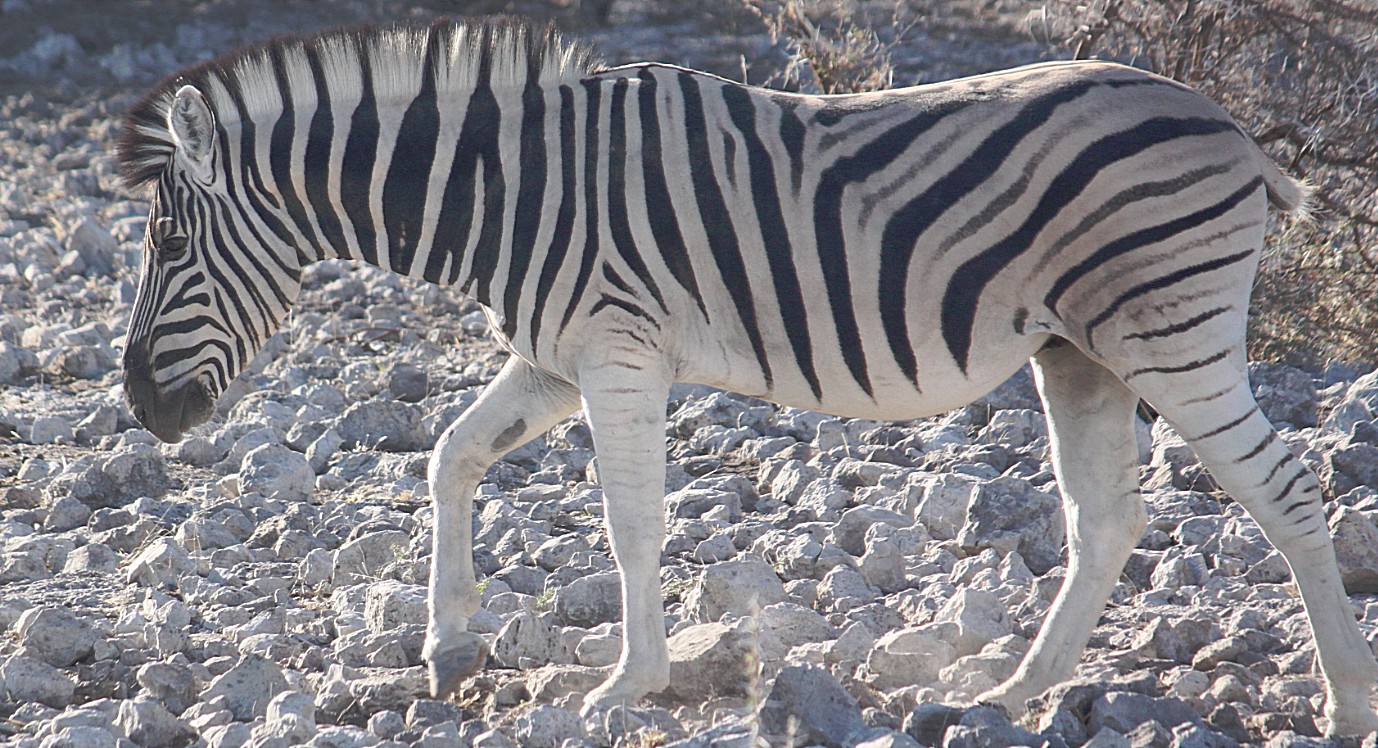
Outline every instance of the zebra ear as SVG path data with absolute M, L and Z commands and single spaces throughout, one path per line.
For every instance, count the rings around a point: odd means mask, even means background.
M 177 91 L 168 115 L 168 127 L 174 138 L 178 154 L 183 158 L 195 177 L 202 181 L 210 181 L 212 158 L 216 136 L 214 116 L 202 93 L 192 85 L 185 85 Z

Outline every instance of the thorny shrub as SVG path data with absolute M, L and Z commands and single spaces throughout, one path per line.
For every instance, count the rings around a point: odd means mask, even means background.
M 773 39 L 786 44 L 792 54 L 790 62 L 780 74 L 766 83 L 771 86 L 810 93 L 836 94 L 857 93 L 885 89 L 894 86 L 894 72 L 889 49 L 901 40 L 909 25 L 901 21 L 900 5 L 890 8 L 891 12 L 878 15 L 863 11 L 855 0 L 743 0 L 746 6 L 761 18 Z
M 1193 86 L 1224 106 L 1289 173 L 1314 185 L 1313 221 L 1281 221 L 1267 248 L 1253 299 L 1250 352 L 1254 358 L 1312 366 L 1335 361 L 1378 362 L 1378 21 L 1378 0 L 1045 0 L 1028 18 L 1026 30 L 1045 41 L 1065 46 L 1073 57 L 1113 59 L 1153 71 Z M 901 24 L 897 18 L 925 18 L 935 0 L 901 0 L 893 13 L 878 20 L 890 28 L 876 28 L 873 14 L 853 12 L 864 0 L 743 0 L 760 14 L 773 34 L 787 40 L 800 61 L 793 77 L 809 82 L 798 70 L 810 69 L 821 92 L 856 92 L 887 87 L 893 76 L 889 53 L 913 23 Z

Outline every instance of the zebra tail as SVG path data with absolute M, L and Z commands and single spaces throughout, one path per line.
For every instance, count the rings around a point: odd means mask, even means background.
M 1260 149 L 1255 148 L 1255 158 L 1262 173 L 1268 198 L 1271 205 L 1284 213 L 1295 214 L 1296 220 L 1309 221 L 1312 215 L 1313 201 L 1315 186 L 1305 179 L 1295 179 L 1282 172 L 1273 160 Z

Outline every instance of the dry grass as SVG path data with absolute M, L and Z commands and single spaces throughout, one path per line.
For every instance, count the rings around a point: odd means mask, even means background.
M 894 86 L 894 71 L 889 50 L 901 41 L 915 22 L 905 19 L 905 7 L 899 2 L 878 14 L 867 12 L 853 0 L 742 0 L 762 19 L 773 39 L 787 44 L 792 54 L 790 65 L 767 85 L 812 93 L 835 94 L 857 93 L 884 89 Z

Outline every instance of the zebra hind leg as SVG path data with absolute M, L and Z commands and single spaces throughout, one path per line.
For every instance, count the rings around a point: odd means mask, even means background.
M 1233 360 L 1222 360 L 1202 370 L 1184 371 L 1149 370 L 1142 374 L 1129 373 L 1125 380 L 1148 400 L 1196 452 L 1221 487 L 1242 505 L 1288 562 L 1312 628 L 1327 692 L 1326 714 L 1331 735 L 1365 735 L 1378 729 L 1378 719 L 1369 695 L 1378 678 L 1378 663 L 1360 631 L 1341 581 L 1323 507 L 1322 488 L 1315 474 L 1288 449 L 1256 404 L 1244 370 L 1242 350 Z M 1205 380 L 1213 386 L 1199 389 L 1191 385 Z
M 1110 371 L 1086 357 L 1081 351 L 1066 342 L 1047 347 L 1033 357 L 1034 373 L 1048 421 L 1054 470 L 1063 499 L 1069 554 L 1068 574 L 1028 654 L 1010 680 L 979 696 L 977 701 L 1002 704 L 1011 714 L 1023 714 L 1026 700 L 1071 677 L 1124 566 L 1146 527 L 1146 513 L 1138 482 L 1138 457 L 1133 420 L 1139 398 Z
M 429 585 L 429 617 L 423 657 L 428 661 L 431 693 L 438 699 L 455 694 L 465 678 L 481 669 L 488 651 L 481 637 L 467 630 L 468 621 L 480 606 L 473 565 L 472 532 L 473 495 L 488 466 L 500 456 L 540 434 L 579 407 L 578 389 L 539 370 L 513 356 L 470 408 L 440 436 L 429 463 L 428 475 L 434 506 L 433 552 Z

